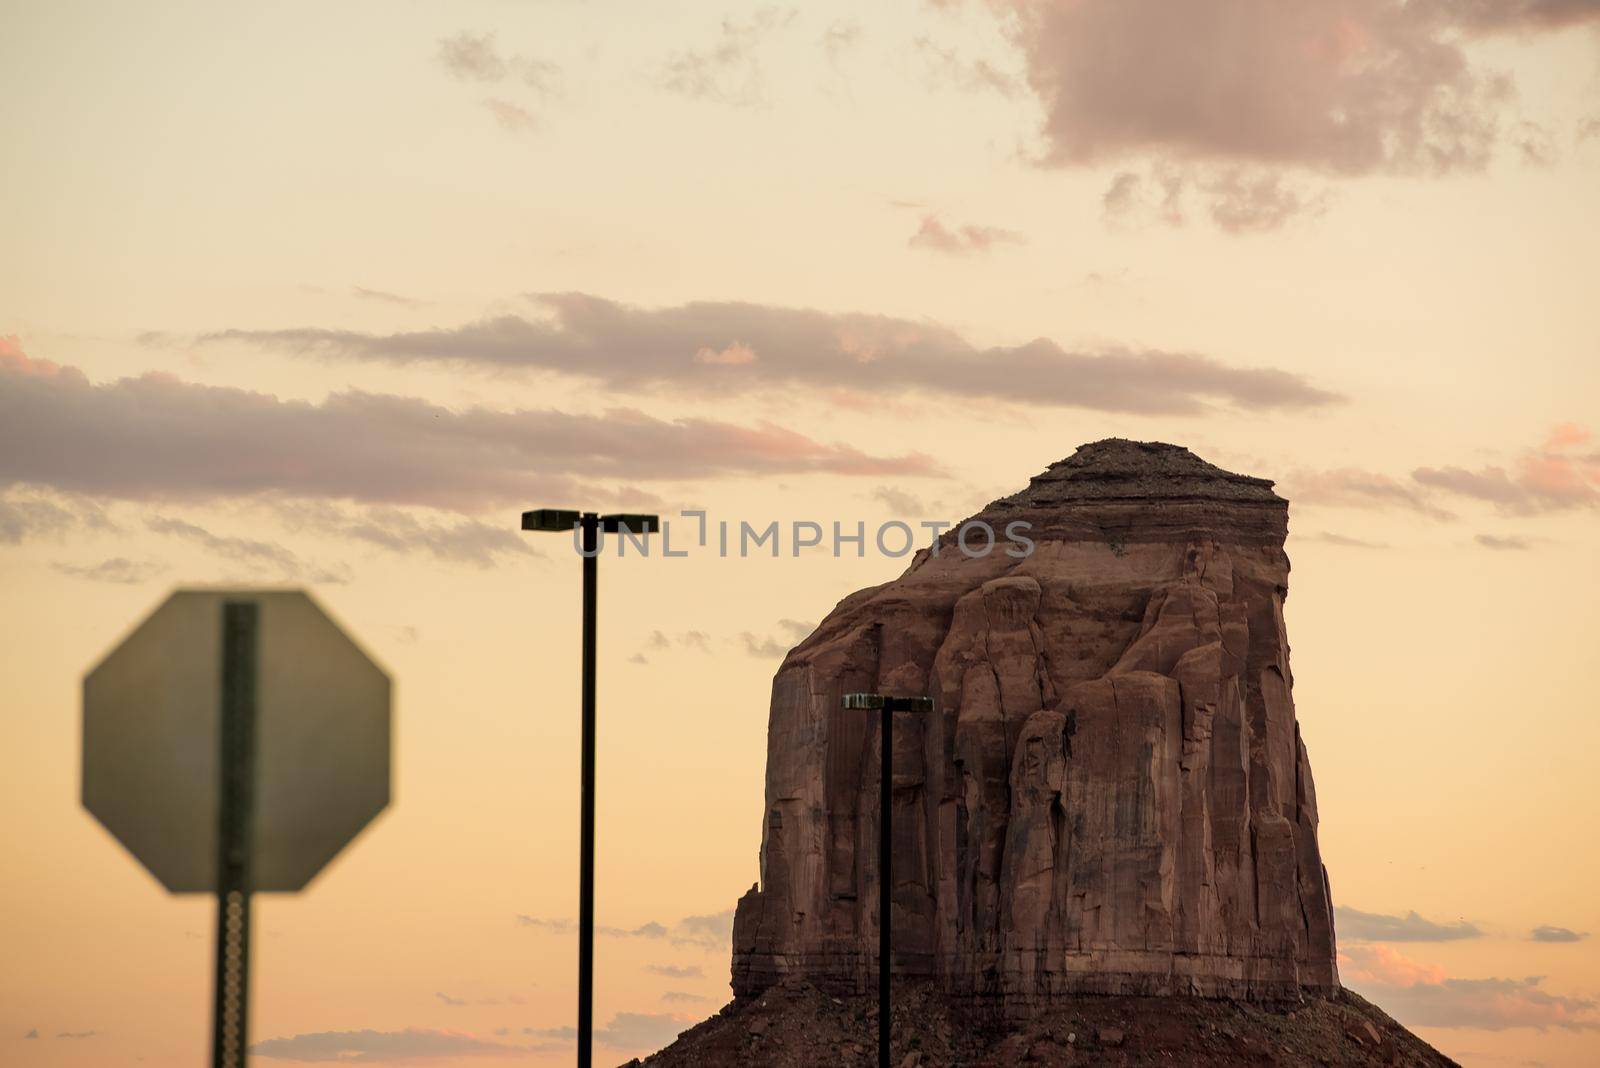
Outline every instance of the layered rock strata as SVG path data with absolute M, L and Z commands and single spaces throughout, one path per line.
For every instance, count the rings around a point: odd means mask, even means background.
M 954 530 L 920 553 L 900 579 L 849 596 L 785 659 L 772 684 L 760 882 L 737 904 L 732 985 L 743 996 L 795 975 L 836 990 L 868 991 L 877 973 L 878 714 L 840 710 L 840 694 L 858 691 L 934 696 L 934 714 L 899 714 L 894 728 L 892 922 L 895 973 L 934 980 L 946 993 L 996 999 L 1009 1012 L 1026 1012 L 1065 993 L 1174 994 L 1279 999 L 1337 987 L 1331 901 L 1319 850 L 1312 774 L 1295 717 L 1285 624 L 1287 504 L 1266 480 L 1228 473 L 1175 446 L 1112 439 L 1085 446 L 977 516 L 998 531 L 1023 520 L 1035 549 L 1021 560 L 999 549 L 978 559 L 957 549 Z

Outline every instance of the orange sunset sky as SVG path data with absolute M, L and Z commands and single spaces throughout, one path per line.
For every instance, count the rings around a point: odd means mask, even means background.
M 1289 624 L 1300 724 L 1315 770 L 1345 981 L 1467 1066 L 1600 1064 L 1600 701 L 1600 566 L 1600 5 L 1590 0 L 896 0 L 780 6 L 520 0 L 241 4 L 0 0 L 0 811 L 0 1065 L 57 1068 L 202 1064 L 208 1051 L 212 902 L 168 895 L 77 803 L 81 674 L 177 584 L 306 586 L 394 677 L 395 804 L 302 895 L 258 900 L 253 1030 L 258 1063 L 570 1064 L 575 1007 L 579 569 L 566 538 L 520 534 L 517 513 L 535 505 L 707 513 L 712 523 L 957 521 L 1086 442 L 1109 436 L 1182 443 L 1221 467 L 1272 478 L 1291 503 Z M 602 560 L 597 1053 L 613 1064 L 657 1048 L 725 1003 L 733 902 L 756 880 L 769 680 L 782 654 L 845 595 L 906 565 L 868 552 Z

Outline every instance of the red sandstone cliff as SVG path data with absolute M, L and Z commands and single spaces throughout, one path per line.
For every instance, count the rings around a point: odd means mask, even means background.
M 1318 845 L 1315 791 L 1295 716 L 1285 623 L 1287 506 L 1267 481 L 1224 472 L 1177 446 L 1109 440 L 1087 445 L 978 515 L 998 530 L 1026 520 L 1036 549 L 1027 558 L 965 556 L 947 534 L 937 554 L 924 550 L 898 580 L 848 596 L 785 660 L 772 685 L 760 882 L 737 906 L 732 983 L 745 996 L 796 975 L 838 991 L 865 991 L 876 975 L 878 772 L 875 714 L 841 711 L 840 694 L 868 690 L 936 698 L 933 715 L 901 714 L 895 724 L 893 926 L 896 975 L 929 979 L 948 994 L 981 996 L 1019 1014 L 1066 993 L 1187 994 L 1273 999 L 1338 988 L 1330 898 Z

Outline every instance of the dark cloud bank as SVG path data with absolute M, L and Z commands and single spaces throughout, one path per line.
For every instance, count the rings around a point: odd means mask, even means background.
M 548 293 L 529 296 L 542 315 L 532 318 L 508 315 L 446 328 L 381 334 L 318 328 L 221 331 L 200 336 L 199 343 L 234 342 L 296 354 L 364 360 L 399 365 L 418 363 L 556 372 L 625 392 L 672 389 L 715 398 L 798 387 L 880 396 L 908 393 L 1145 415 L 1196 415 L 1218 405 L 1250 410 L 1306 410 L 1334 404 L 1342 398 L 1292 373 L 1269 367 L 1234 367 L 1205 355 L 1151 350 L 1070 351 L 1044 337 L 1018 346 L 979 347 L 940 325 L 871 314 L 842 314 L 737 302 L 698 302 L 665 308 L 641 308 L 582 293 Z M 961 236 L 944 235 L 966 247 L 995 239 L 985 230 Z
M 270 394 L 194 384 L 160 372 L 95 384 L 78 370 L 20 356 L 0 359 L 0 488 L 23 484 L 122 500 L 189 500 L 266 495 L 477 511 L 539 495 L 573 498 L 586 480 L 664 480 L 821 472 L 850 475 L 938 474 L 934 461 L 923 455 L 877 456 L 840 444 L 827 444 L 769 423 L 745 426 L 709 419 L 662 420 L 630 408 L 583 416 L 555 410 L 451 410 L 418 398 L 351 391 L 333 394 L 319 403 L 280 399 Z M 56 513 L 18 515 L 13 508 L 2 517 L 6 529 L 55 523 Z

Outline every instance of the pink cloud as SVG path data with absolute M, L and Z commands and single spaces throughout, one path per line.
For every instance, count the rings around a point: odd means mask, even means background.
M 1434 519 L 1447 520 L 1456 518 L 1453 514 L 1434 505 L 1425 492 L 1415 486 L 1385 474 L 1354 468 L 1343 468 L 1325 471 L 1299 471 L 1287 480 L 1289 499 L 1303 503 L 1348 507 L 1383 509 L 1393 508 L 1413 511 Z
M 706 364 L 729 365 L 743 365 L 755 362 L 758 358 L 756 352 L 749 346 L 741 342 L 734 342 L 720 350 L 707 346 L 698 349 L 694 357 L 696 362 Z
M 1466 979 L 1450 977 L 1442 967 L 1415 962 L 1382 944 L 1349 947 L 1339 954 L 1340 973 L 1346 985 L 1379 1004 L 1407 1026 L 1478 1029 L 1496 1031 L 1516 1028 L 1586 1030 L 1600 1029 L 1600 1021 L 1593 1000 L 1550 993 L 1543 988 L 1543 977 Z
M 1496 119 L 1505 88 L 1492 76 L 1475 68 L 1451 35 L 1455 28 L 1445 6 L 1396 0 L 1196 0 L 1176 5 L 1157 0 L 1017 0 L 1018 34 L 1028 63 L 1029 81 L 1045 108 L 1045 132 L 1053 164 L 1090 164 L 1152 154 L 1171 159 L 1290 165 L 1349 175 L 1391 170 L 1439 172 L 1483 167 L 1496 140 Z
M 17 335 L 0 335 L 0 369 L 19 374 L 50 378 L 61 377 L 83 379 L 82 373 L 75 368 L 60 365 L 48 360 L 30 358 L 24 351 Z
M 1559 424 L 1553 427 L 1543 447 L 1547 452 L 1564 448 L 1584 445 L 1592 439 L 1592 434 L 1587 428 L 1569 422 Z
M 1572 422 L 1556 425 L 1541 446 L 1526 451 L 1508 467 L 1492 465 L 1470 470 L 1457 466 L 1418 468 L 1413 473 L 1414 480 L 1422 485 L 1494 504 L 1499 510 L 1514 514 L 1526 514 L 1600 505 L 1600 457 L 1573 452 L 1591 440 L 1591 431 Z
M 992 226 L 968 224 L 951 227 L 945 225 L 936 215 L 928 214 L 923 217 L 920 227 L 908 240 L 908 246 L 954 255 L 986 252 L 1000 244 L 1019 244 L 1024 242 L 1023 236 L 1017 232 Z
M 1392 986 L 1409 986 L 1419 983 L 1442 983 L 1447 977 L 1443 967 L 1419 964 L 1385 945 L 1371 944 L 1351 947 L 1340 951 L 1338 961 L 1341 975 L 1346 982 L 1360 984 L 1380 984 Z

